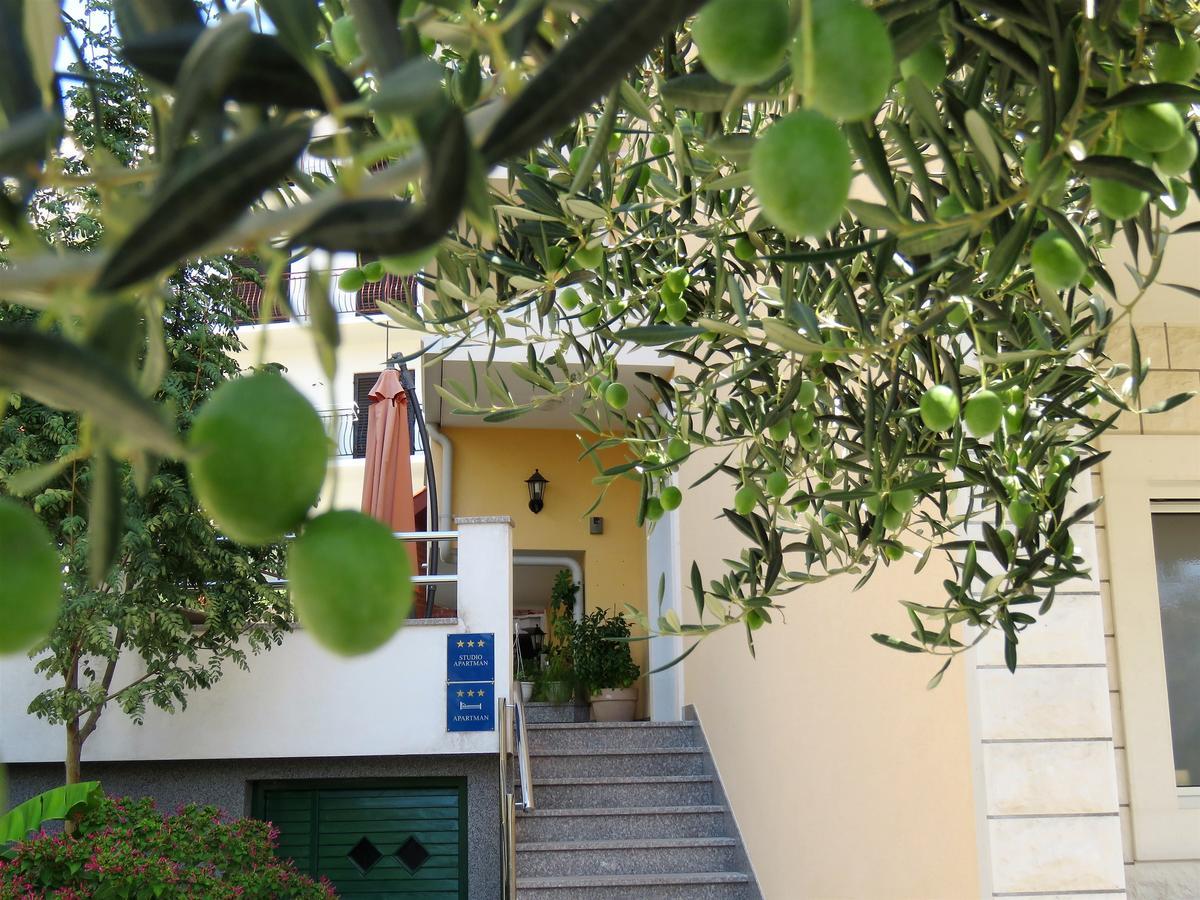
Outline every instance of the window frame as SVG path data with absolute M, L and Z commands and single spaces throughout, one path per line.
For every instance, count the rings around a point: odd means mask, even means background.
M 1135 857 L 1139 860 L 1200 859 L 1200 789 L 1176 786 L 1157 570 L 1151 515 L 1169 508 L 1200 510 L 1200 435 L 1114 436 L 1104 437 L 1100 447 L 1112 454 L 1102 464 L 1110 585 L 1117 659 L 1109 662 L 1116 665 L 1125 727 L 1125 745 Z

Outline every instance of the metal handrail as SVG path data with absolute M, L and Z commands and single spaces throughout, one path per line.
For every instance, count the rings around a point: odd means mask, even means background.
M 516 813 L 518 809 L 531 812 L 535 807 L 532 789 L 532 779 L 524 707 L 519 685 L 513 682 L 510 686 L 511 701 L 502 697 L 497 699 L 497 715 L 499 762 L 500 808 L 502 846 L 501 872 L 504 898 L 516 900 Z M 514 785 L 510 786 L 509 755 L 516 756 L 517 770 Z M 517 799 L 514 792 L 515 782 L 520 782 L 521 799 Z

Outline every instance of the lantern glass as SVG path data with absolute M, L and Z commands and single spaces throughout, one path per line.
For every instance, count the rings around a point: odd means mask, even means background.
M 544 507 L 544 499 L 545 491 L 548 480 L 535 468 L 534 472 L 526 481 L 529 497 L 529 509 L 535 514 L 540 512 Z

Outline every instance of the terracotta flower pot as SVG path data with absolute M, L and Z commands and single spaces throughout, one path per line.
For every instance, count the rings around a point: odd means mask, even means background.
M 620 689 L 607 689 L 592 694 L 590 700 L 592 720 L 600 722 L 615 721 L 632 721 L 635 713 L 638 693 L 636 687 Z

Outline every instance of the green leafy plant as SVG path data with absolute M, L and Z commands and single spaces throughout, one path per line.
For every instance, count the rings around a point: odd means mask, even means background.
M 103 800 L 103 794 L 99 782 L 93 781 L 66 785 L 43 792 L 12 808 L 0 816 L 0 846 L 23 839 L 33 830 L 43 828 L 46 822 L 70 820 L 83 815 Z
M 574 658 L 574 676 L 580 687 L 589 695 L 608 689 L 622 689 L 632 686 L 640 675 L 640 668 L 633 662 L 629 643 L 631 628 L 623 613 L 612 615 L 598 606 L 592 613 L 583 615 L 580 620 L 572 623 L 572 646 Z
M 188 805 L 169 817 L 158 812 L 150 799 L 102 798 L 79 818 L 74 836 L 43 832 L 12 844 L 0 859 L 0 897 L 41 897 L 74 900 L 85 898 L 149 897 L 183 900 L 190 898 L 286 897 L 307 900 L 337 896 L 326 881 L 317 882 L 298 872 L 291 862 L 276 858 L 278 832 L 270 823 L 251 819 L 226 819 L 216 807 Z

